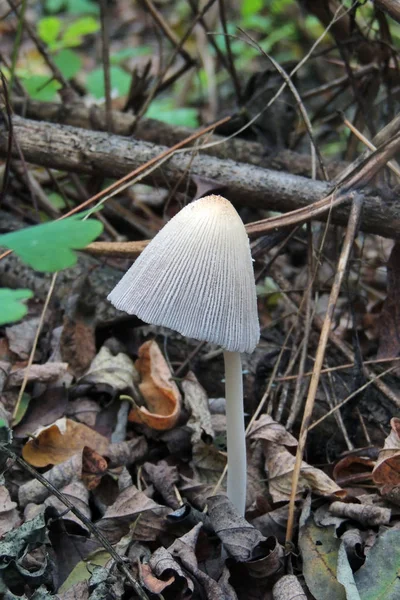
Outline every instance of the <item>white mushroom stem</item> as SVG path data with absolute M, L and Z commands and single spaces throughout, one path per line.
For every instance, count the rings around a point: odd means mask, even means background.
M 227 437 L 228 468 L 227 487 L 228 497 L 243 517 L 245 513 L 247 475 L 246 468 L 246 451 L 243 402 L 243 388 L 241 356 L 239 352 L 224 351 L 225 373 L 225 391 L 226 403 Z

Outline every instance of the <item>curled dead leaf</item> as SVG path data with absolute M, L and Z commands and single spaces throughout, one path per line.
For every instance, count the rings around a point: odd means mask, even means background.
M 44 467 L 51 464 L 56 465 L 64 462 L 87 446 L 100 454 L 104 454 L 109 446 L 109 442 L 105 437 L 83 424 L 65 418 L 61 418 L 53 424 L 43 429 L 32 439 L 27 442 L 22 450 L 23 458 L 30 464 L 36 467 Z
M 400 484 L 400 418 L 392 418 L 390 423 L 391 425 L 391 431 L 384 443 L 384 447 L 380 452 L 375 466 L 372 473 L 373 479 L 375 483 L 387 486 L 396 486 Z
M 273 420 L 271 416 L 265 414 L 263 415 L 253 423 L 248 435 L 249 439 L 253 440 L 260 439 L 272 442 L 285 446 L 297 446 L 298 442 L 285 428 L 283 425 Z
M 252 525 L 241 516 L 233 505 L 225 495 L 216 495 L 207 499 L 209 517 L 214 530 L 216 534 L 223 544 L 227 552 L 238 562 L 247 562 L 261 556 L 258 552 L 260 543 L 265 541 L 264 536 Z
M 140 373 L 142 381 L 139 385 L 140 390 L 146 402 L 146 407 L 133 407 L 129 415 L 129 420 L 133 422 L 145 424 L 153 429 L 160 430 L 172 429 L 176 424 L 180 414 L 181 406 L 181 396 L 177 386 L 173 380 L 168 366 L 156 342 L 154 341 L 148 341 L 141 346 L 139 350 L 139 357 L 136 363 L 136 367 Z
M 103 476 L 106 472 L 108 468 L 107 460 L 94 450 L 85 446 L 82 455 L 82 480 L 88 490 L 93 490 L 98 486 Z
M 336 501 L 330 505 L 329 510 L 333 515 L 357 521 L 365 526 L 371 526 L 388 525 L 391 518 L 391 510 L 383 507 L 370 505 L 351 503 Z
M 275 502 L 290 500 L 292 481 L 292 476 L 295 463 L 295 457 L 283 446 L 278 445 L 271 442 L 263 442 L 265 458 L 265 467 L 269 477 L 269 490 Z M 310 465 L 302 460 L 298 489 L 298 497 L 306 490 L 310 489 L 315 493 L 322 496 L 336 495 L 342 499 L 347 493 L 339 487 L 332 479 L 321 470 Z

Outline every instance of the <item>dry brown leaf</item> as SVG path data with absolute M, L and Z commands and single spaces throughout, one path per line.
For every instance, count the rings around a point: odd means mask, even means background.
M 39 318 L 34 318 L 30 319 L 25 319 L 21 322 L 6 328 L 5 329 L 6 336 L 8 340 L 10 350 L 16 354 L 22 360 L 27 359 L 32 348 L 39 322 Z
M 371 526 L 388 525 L 391 518 L 391 510 L 383 507 L 336 501 L 330 505 L 329 509 L 332 514 L 336 516 L 357 521 L 364 526 Z
M 96 524 L 112 543 L 114 543 L 127 533 L 131 526 L 133 533 L 133 539 L 141 541 L 155 541 L 165 527 L 165 516 L 171 512 L 171 510 L 159 505 L 134 486 L 130 486 L 121 492 L 114 503 L 109 507 L 101 520 Z
M 391 425 L 391 432 L 385 440 L 384 447 L 380 452 L 375 466 L 372 473 L 373 479 L 375 483 L 387 486 L 396 486 L 400 484 L 400 418 L 392 418 L 390 423 Z
M 140 570 L 141 580 L 143 584 L 147 590 L 154 594 L 161 594 L 168 586 L 172 585 L 175 581 L 175 576 L 173 575 L 164 579 L 160 579 L 154 575 L 151 568 L 148 563 L 142 564 Z M 165 568 L 171 573 L 171 568 L 169 565 Z M 162 551 L 168 552 L 163 547 L 157 550 Z
M 295 575 L 285 575 L 274 585 L 273 590 L 273 596 L 274 600 L 307 600 L 307 596 L 302 587 L 299 581 Z
M 191 466 L 192 466 L 196 474 L 201 482 L 209 484 L 210 483 L 214 484 L 217 483 L 226 464 L 226 454 L 222 452 L 213 444 L 207 444 L 201 441 L 193 446 Z
M 80 304 L 77 302 L 72 310 L 70 309 L 66 310 L 64 317 L 64 321 L 60 341 L 60 351 L 63 360 L 68 363 L 74 375 L 78 377 L 82 375 L 90 365 L 96 354 L 95 328 L 94 319 L 89 317 L 81 312 Z
M 77 480 L 64 487 L 60 490 L 74 506 L 76 508 L 90 520 L 91 516 L 91 511 L 89 507 L 89 493 L 87 488 L 82 481 Z M 70 511 L 66 510 L 65 504 L 53 495 L 49 496 L 42 505 L 43 511 L 46 507 L 50 506 L 57 510 L 58 513 L 64 522 L 70 522 L 76 524 L 87 534 L 88 530 L 86 526 L 75 514 Z M 76 530 L 74 527 L 74 531 L 76 534 Z
M 32 364 L 28 372 L 28 382 L 39 382 L 44 383 L 54 381 L 63 376 L 67 371 L 68 367 L 68 363 L 48 362 L 44 364 Z M 14 370 L 10 373 L 7 382 L 6 389 L 12 388 L 21 385 L 24 379 L 27 367 Z
M 400 243 L 396 242 L 393 247 L 387 265 L 387 296 L 382 309 L 380 321 L 380 330 L 378 355 L 377 358 L 389 358 L 398 356 L 400 345 L 400 308 L 399 304 L 400 282 Z
M 216 495 L 207 499 L 209 517 L 214 530 L 224 546 L 227 552 L 238 562 L 247 562 L 260 556 L 257 551 L 261 542 L 265 541 L 264 536 L 252 525 L 241 516 L 233 505 L 225 495 Z
M 227 596 L 224 589 L 213 579 L 207 574 L 198 568 L 198 561 L 195 552 L 200 531 L 203 523 L 199 523 L 181 537 L 175 540 L 168 550 L 174 558 L 176 558 L 183 565 L 185 572 L 190 574 L 193 580 L 200 584 L 204 591 L 204 597 L 208 600 L 227 600 L 233 596 Z M 195 588 L 190 580 L 189 580 L 192 585 L 191 589 Z
M 127 441 L 110 444 L 105 454 L 105 456 L 109 459 L 111 467 L 127 465 L 130 465 L 142 460 L 148 454 L 148 445 L 145 437 L 141 436 L 137 436 Z
M 265 457 L 265 467 L 269 477 L 269 490 L 273 498 L 274 502 L 284 501 L 289 500 L 291 491 L 293 469 L 295 464 L 295 458 L 284 446 L 280 446 L 271 442 L 263 442 Z M 302 461 L 301 469 L 298 487 L 298 498 L 305 490 L 310 489 L 315 493 L 323 496 L 336 495 L 343 498 L 347 493 L 339 487 L 331 478 L 318 468 L 313 467 Z
M 361 481 L 370 481 L 372 469 L 376 462 L 367 456 L 348 455 L 344 457 L 336 463 L 333 472 L 333 479 L 339 484 L 343 486 L 348 486 L 353 483 L 358 483 Z
M 148 565 L 142 565 L 142 578 L 148 590 L 153 593 L 161 593 L 167 587 L 176 582 L 174 589 L 174 598 L 181 598 L 190 597 L 194 589 L 193 583 L 167 549 L 160 547 L 153 554 L 149 561 Z M 143 568 L 147 566 L 149 570 Z
M 190 371 L 185 377 L 181 384 L 184 394 L 184 401 L 185 407 L 190 411 L 190 416 L 186 425 L 193 431 L 191 438 L 193 444 L 200 442 L 204 433 L 212 439 L 214 438 L 214 434 L 208 402 L 208 397 L 204 389 L 198 381 L 193 372 Z
M 20 524 L 20 519 L 17 509 L 17 504 L 11 500 L 8 490 L 4 485 L 0 485 L 0 538 L 4 536 L 8 532 Z
M 248 437 L 253 440 L 258 439 L 266 440 L 280 445 L 293 447 L 298 445 L 297 440 L 281 424 L 276 422 L 270 416 L 265 414 L 260 417 L 259 419 L 254 422 L 249 432 Z
M 97 452 L 88 447 L 84 447 L 82 455 L 82 480 L 88 490 L 93 490 L 98 486 L 103 476 L 106 472 L 108 468 L 107 460 L 104 458 Z
M 155 464 L 148 462 L 143 465 L 143 469 L 150 481 L 163 498 L 166 504 L 176 510 L 180 505 L 180 503 L 175 492 L 175 486 L 179 480 L 179 475 L 177 467 L 169 465 L 164 459 Z
M 287 504 L 264 514 L 252 520 L 252 524 L 266 537 L 275 536 L 280 543 L 284 544 L 286 535 L 288 512 L 288 506 Z M 295 522 L 297 523 L 299 514 L 296 510 L 296 518 Z
M 139 407 L 135 406 L 131 411 L 128 419 L 133 422 L 145 424 L 153 429 L 160 430 L 172 429 L 175 425 L 179 417 L 181 408 L 181 396 L 177 386 L 173 380 L 168 366 L 156 342 L 154 341 L 148 341 L 141 346 L 139 350 L 139 357 L 136 363 L 136 367 L 140 373 L 142 381 L 139 385 L 140 390 L 146 402 L 146 407 Z
M 40 396 L 32 398 L 29 403 L 28 409 L 21 422 L 14 428 L 13 433 L 15 437 L 22 438 L 28 437 L 28 435 L 42 427 L 52 424 L 65 415 L 66 408 L 68 407 L 68 391 L 65 386 L 60 386 L 56 384 L 52 386 L 48 386 Z
M 66 461 L 49 469 L 44 476 L 50 483 L 58 489 L 62 488 L 74 481 L 80 478 L 82 470 L 82 452 L 79 452 Z M 19 504 L 23 507 L 30 503 L 41 503 L 52 493 L 42 483 L 35 479 L 32 479 L 19 487 L 18 494 Z
M 180 477 L 181 483 L 179 487 L 180 492 L 183 497 L 190 502 L 190 504 L 199 509 L 203 510 L 207 502 L 207 498 L 213 493 L 214 485 L 210 484 L 205 484 L 199 481 L 192 479 L 188 478 L 181 474 Z
M 131 392 L 137 379 L 137 372 L 133 362 L 128 355 L 122 352 L 114 355 L 107 346 L 103 346 L 93 360 L 87 372 L 79 380 L 77 387 L 89 385 L 94 386 L 96 390 L 103 390 L 108 392 L 123 391 Z
M 67 460 L 87 446 L 101 454 L 105 453 L 109 445 L 108 439 L 85 425 L 73 421 L 66 418 L 61 418 L 52 425 L 40 431 L 38 435 L 33 439 L 28 441 L 23 448 L 22 453 L 23 457 L 27 462 L 36 467 L 44 467 L 51 464 L 56 465 L 61 463 Z

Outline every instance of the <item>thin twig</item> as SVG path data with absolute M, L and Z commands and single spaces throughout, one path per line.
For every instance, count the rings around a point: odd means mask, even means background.
M 292 479 L 291 493 L 289 507 L 286 539 L 287 547 L 291 544 L 293 533 L 295 510 L 295 504 L 300 473 L 305 447 L 310 419 L 312 414 L 322 367 L 333 319 L 337 301 L 345 273 L 355 237 L 357 233 L 362 207 L 362 196 L 359 194 L 355 194 L 341 254 L 339 260 L 337 269 L 329 300 L 327 311 L 322 328 L 312 376 L 304 410 Z
M 57 272 L 53 274 L 52 279 L 50 285 L 37 328 L 33 344 L 25 371 L 24 378 L 21 386 L 16 404 L 14 408 L 12 419 L 14 423 L 15 422 L 19 409 L 26 386 L 28 381 L 30 369 L 33 363 L 34 357 L 39 339 L 44 323 L 46 313 L 51 297 L 53 293 L 57 277 Z
M 13 452 L 4 444 L 0 444 L 1 451 L 28 472 L 54 495 L 61 502 L 80 520 L 81 520 L 94 537 L 98 540 L 107 551 L 124 574 L 141 600 L 150 600 L 138 582 L 132 575 L 121 556 L 117 552 L 104 535 L 87 517 L 87 516 L 72 504 L 68 498 L 63 494 L 41 474 L 37 471 L 29 464 Z
M 314 276 L 313 275 L 313 256 L 312 233 L 310 225 L 308 223 L 308 238 L 309 242 L 308 249 L 308 259 L 307 282 L 303 301 L 305 314 L 304 333 L 302 341 L 302 346 L 298 372 L 296 376 L 296 381 L 291 408 L 286 424 L 286 428 L 290 430 L 294 423 L 300 410 L 304 395 L 303 386 L 305 366 L 308 352 L 308 345 L 311 331 L 312 321 L 312 293 Z
M 102 50 L 103 75 L 104 81 L 106 115 L 107 131 L 111 134 L 113 130 L 112 111 L 111 83 L 110 70 L 110 58 L 109 35 L 108 0 L 100 0 L 100 14 L 101 28 Z
M 228 66 L 228 71 L 232 79 L 235 91 L 238 106 L 240 105 L 242 97 L 240 81 L 239 80 L 235 66 L 230 42 L 230 38 L 228 34 L 227 22 L 225 9 L 225 5 L 224 0 L 218 0 L 220 19 L 225 37 L 224 35 Z
M 349 401 L 356 396 L 362 391 L 382 378 L 394 370 L 397 366 L 392 366 L 380 374 L 377 375 L 372 379 L 368 381 L 348 396 L 342 401 L 329 411 L 308 427 L 308 431 L 312 430 L 327 418 L 345 405 Z

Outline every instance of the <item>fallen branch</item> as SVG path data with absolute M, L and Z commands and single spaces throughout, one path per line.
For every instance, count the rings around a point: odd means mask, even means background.
M 331 190 L 330 184 L 250 165 L 203 155 L 192 157 L 192 153 L 180 151 L 143 180 L 153 185 L 177 187 L 183 191 L 187 191 L 187 174 L 212 179 L 223 188 L 225 194 L 238 206 L 249 206 L 282 212 L 286 212 L 305 207 L 328 195 Z M 162 153 L 166 148 L 136 140 L 65 126 L 61 126 L 14 117 L 13 122 L 14 134 L 27 161 L 52 168 L 68 171 L 119 178 Z M 380 197 L 376 191 L 370 191 L 365 195 L 363 218 L 361 227 L 363 231 L 394 238 L 400 238 L 400 210 L 396 204 Z M 340 206 L 332 212 L 331 219 L 333 223 L 342 225 L 347 223 L 349 211 L 348 206 Z M 5 157 L 7 153 L 8 133 L 3 124 L 0 128 L 0 156 Z M 322 220 L 326 219 L 328 212 L 316 217 Z M 18 159 L 16 148 L 12 154 Z
M 228 139 L 216 135 L 206 137 L 206 146 L 201 152 L 222 159 L 227 159 L 272 169 L 286 171 L 293 174 L 307 176 L 311 176 L 311 156 L 287 150 L 283 150 L 266 155 L 265 148 L 259 143 L 245 140 L 239 137 Z M 97 106 L 87 107 L 83 104 L 65 104 L 27 100 L 23 98 L 13 98 L 13 110 L 18 114 L 33 120 L 38 120 L 97 131 L 107 131 L 107 123 L 105 110 Z M 112 111 L 113 131 L 115 135 L 134 137 L 135 139 L 169 147 L 189 137 L 193 130 L 182 126 L 173 126 L 155 119 L 142 118 L 137 122 L 135 116 L 117 111 Z M 328 162 L 328 170 L 331 178 L 340 173 L 347 164 L 342 161 Z

